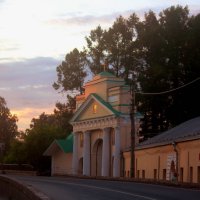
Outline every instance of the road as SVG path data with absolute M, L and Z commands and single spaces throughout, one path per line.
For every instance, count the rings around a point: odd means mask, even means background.
M 87 179 L 65 178 L 55 177 L 39 177 L 17 176 L 10 176 L 24 183 L 24 184 L 31 185 L 49 196 L 53 200 L 200 200 L 200 190 L 188 189 L 181 188 L 149 184 L 137 183 L 132 182 L 112 181 L 97 180 Z

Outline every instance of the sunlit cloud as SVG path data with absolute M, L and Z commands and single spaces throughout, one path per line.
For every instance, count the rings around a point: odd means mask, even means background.
M 51 114 L 53 113 L 53 111 L 52 107 L 33 108 L 29 107 L 25 107 L 22 109 L 18 109 L 14 110 L 16 109 L 11 110 L 11 114 L 14 115 L 16 115 L 18 117 L 18 121 L 17 124 L 19 128 L 19 130 L 24 130 L 28 128 L 30 127 L 26 125 L 30 125 L 31 121 L 31 119 L 36 118 L 38 118 L 42 113 Z
M 0 91 L 10 91 L 11 89 L 12 88 L 6 87 L 0 87 Z
M 49 85 L 45 85 L 39 84 L 41 85 L 29 85 L 19 86 L 18 88 L 22 90 L 36 89 L 47 88 L 49 87 Z

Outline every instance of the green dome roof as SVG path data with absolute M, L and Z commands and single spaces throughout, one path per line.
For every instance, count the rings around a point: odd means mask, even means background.
M 102 72 L 98 74 L 98 75 L 102 77 L 115 77 L 112 73 L 105 71 Z

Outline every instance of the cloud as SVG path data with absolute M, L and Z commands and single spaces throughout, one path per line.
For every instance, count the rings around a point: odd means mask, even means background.
M 24 129 L 25 126 L 28 127 L 32 118 L 37 116 L 43 112 L 53 112 L 53 107 L 54 109 L 56 101 L 64 102 L 66 99 L 64 95 L 58 94 L 58 92 L 54 90 L 52 86 L 53 82 L 57 80 L 56 67 L 62 60 L 52 58 L 44 57 L 38 57 L 34 59 L 26 59 L 22 61 L 14 62 L 10 62 L 0 63 L 0 96 L 4 97 L 11 112 L 17 114 L 19 119 L 20 119 L 18 123 L 20 129 Z
M 99 25 L 99 24 L 104 26 L 105 24 L 110 26 L 116 19 L 116 18 L 120 16 L 120 15 L 126 18 L 130 16 L 131 14 L 136 13 L 138 17 L 142 19 L 144 18 L 144 14 L 150 10 L 151 10 L 157 14 L 157 15 L 164 9 L 168 8 L 169 6 L 164 5 L 162 6 L 148 7 L 144 7 L 141 9 L 134 10 L 134 9 L 127 10 L 119 12 L 114 12 L 110 14 L 96 15 L 84 15 L 83 13 L 79 12 L 71 14 L 69 13 L 66 15 L 59 16 L 58 18 L 54 18 L 47 21 L 45 23 L 52 26 L 85 26 L 89 25 L 90 26 L 93 24 Z M 189 5 L 190 12 L 191 14 L 195 14 L 199 13 L 200 9 L 200 5 Z M 187 5 L 183 5 L 181 6 L 185 6 Z
M 6 87 L 0 87 L 0 91 L 10 91 L 11 89 L 12 88 Z
M 38 118 L 40 114 L 44 113 L 43 112 L 47 114 L 51 114 L 53 111 L 52 107 L 47 107 L 43 108 L 45 107 L 39 108 L 25 107 L 21 109 L 14 109 L 10 112 L 14 115 L 18 115 L 17 116 L 19 120 L 18 119 L 18 124 L 19 130 L 24 130 L 28 128 L 29 128 L 30 122 L 31 124 L 31 119 L 36 118 Z
M 87 25 L 91 26 L 93 24 L 99 25 L 100 23 L 102 25 L 106 24 L 111 25 L 115 20 L 115 19 L 121 15 L 124 17 L 129 17 L 133 12 L 140 13 L 141 11 L 141 10 L 136 12 L 137 11 L 131 10 L 125 10 L 127 11 L 119 12 L 114 12 L 110 14 L 98 15 L 83 15 L 82 13 L 78 13 L 73 15 L 67 15 L 57 18 L 51 19 L 45 22 L 46 24 L 56 26 L 83 26 Z M 142 12 L 144 15 L 144 10 L 142 10 Z

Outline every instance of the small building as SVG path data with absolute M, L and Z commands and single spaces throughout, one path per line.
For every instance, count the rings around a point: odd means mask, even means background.
M 64 139 L 60 139 L 54 140 L 44 153 L 43 155 L 46 156 L 51 156 L 51 175 L 63 175 L 72 174 L 72 161 L 73 143 L 73 134 L 70 134 L 69 136 Z
M 149 179 L 174 181 L 177 180 L 181 182 L 200 183 L 200 117 L 197 117 L 181 124 L 176 127 L 164 132 L 163 133 L 152 138 L 137 145 L 135 152 L 136 164 L 136 174 L 137 178 Z

